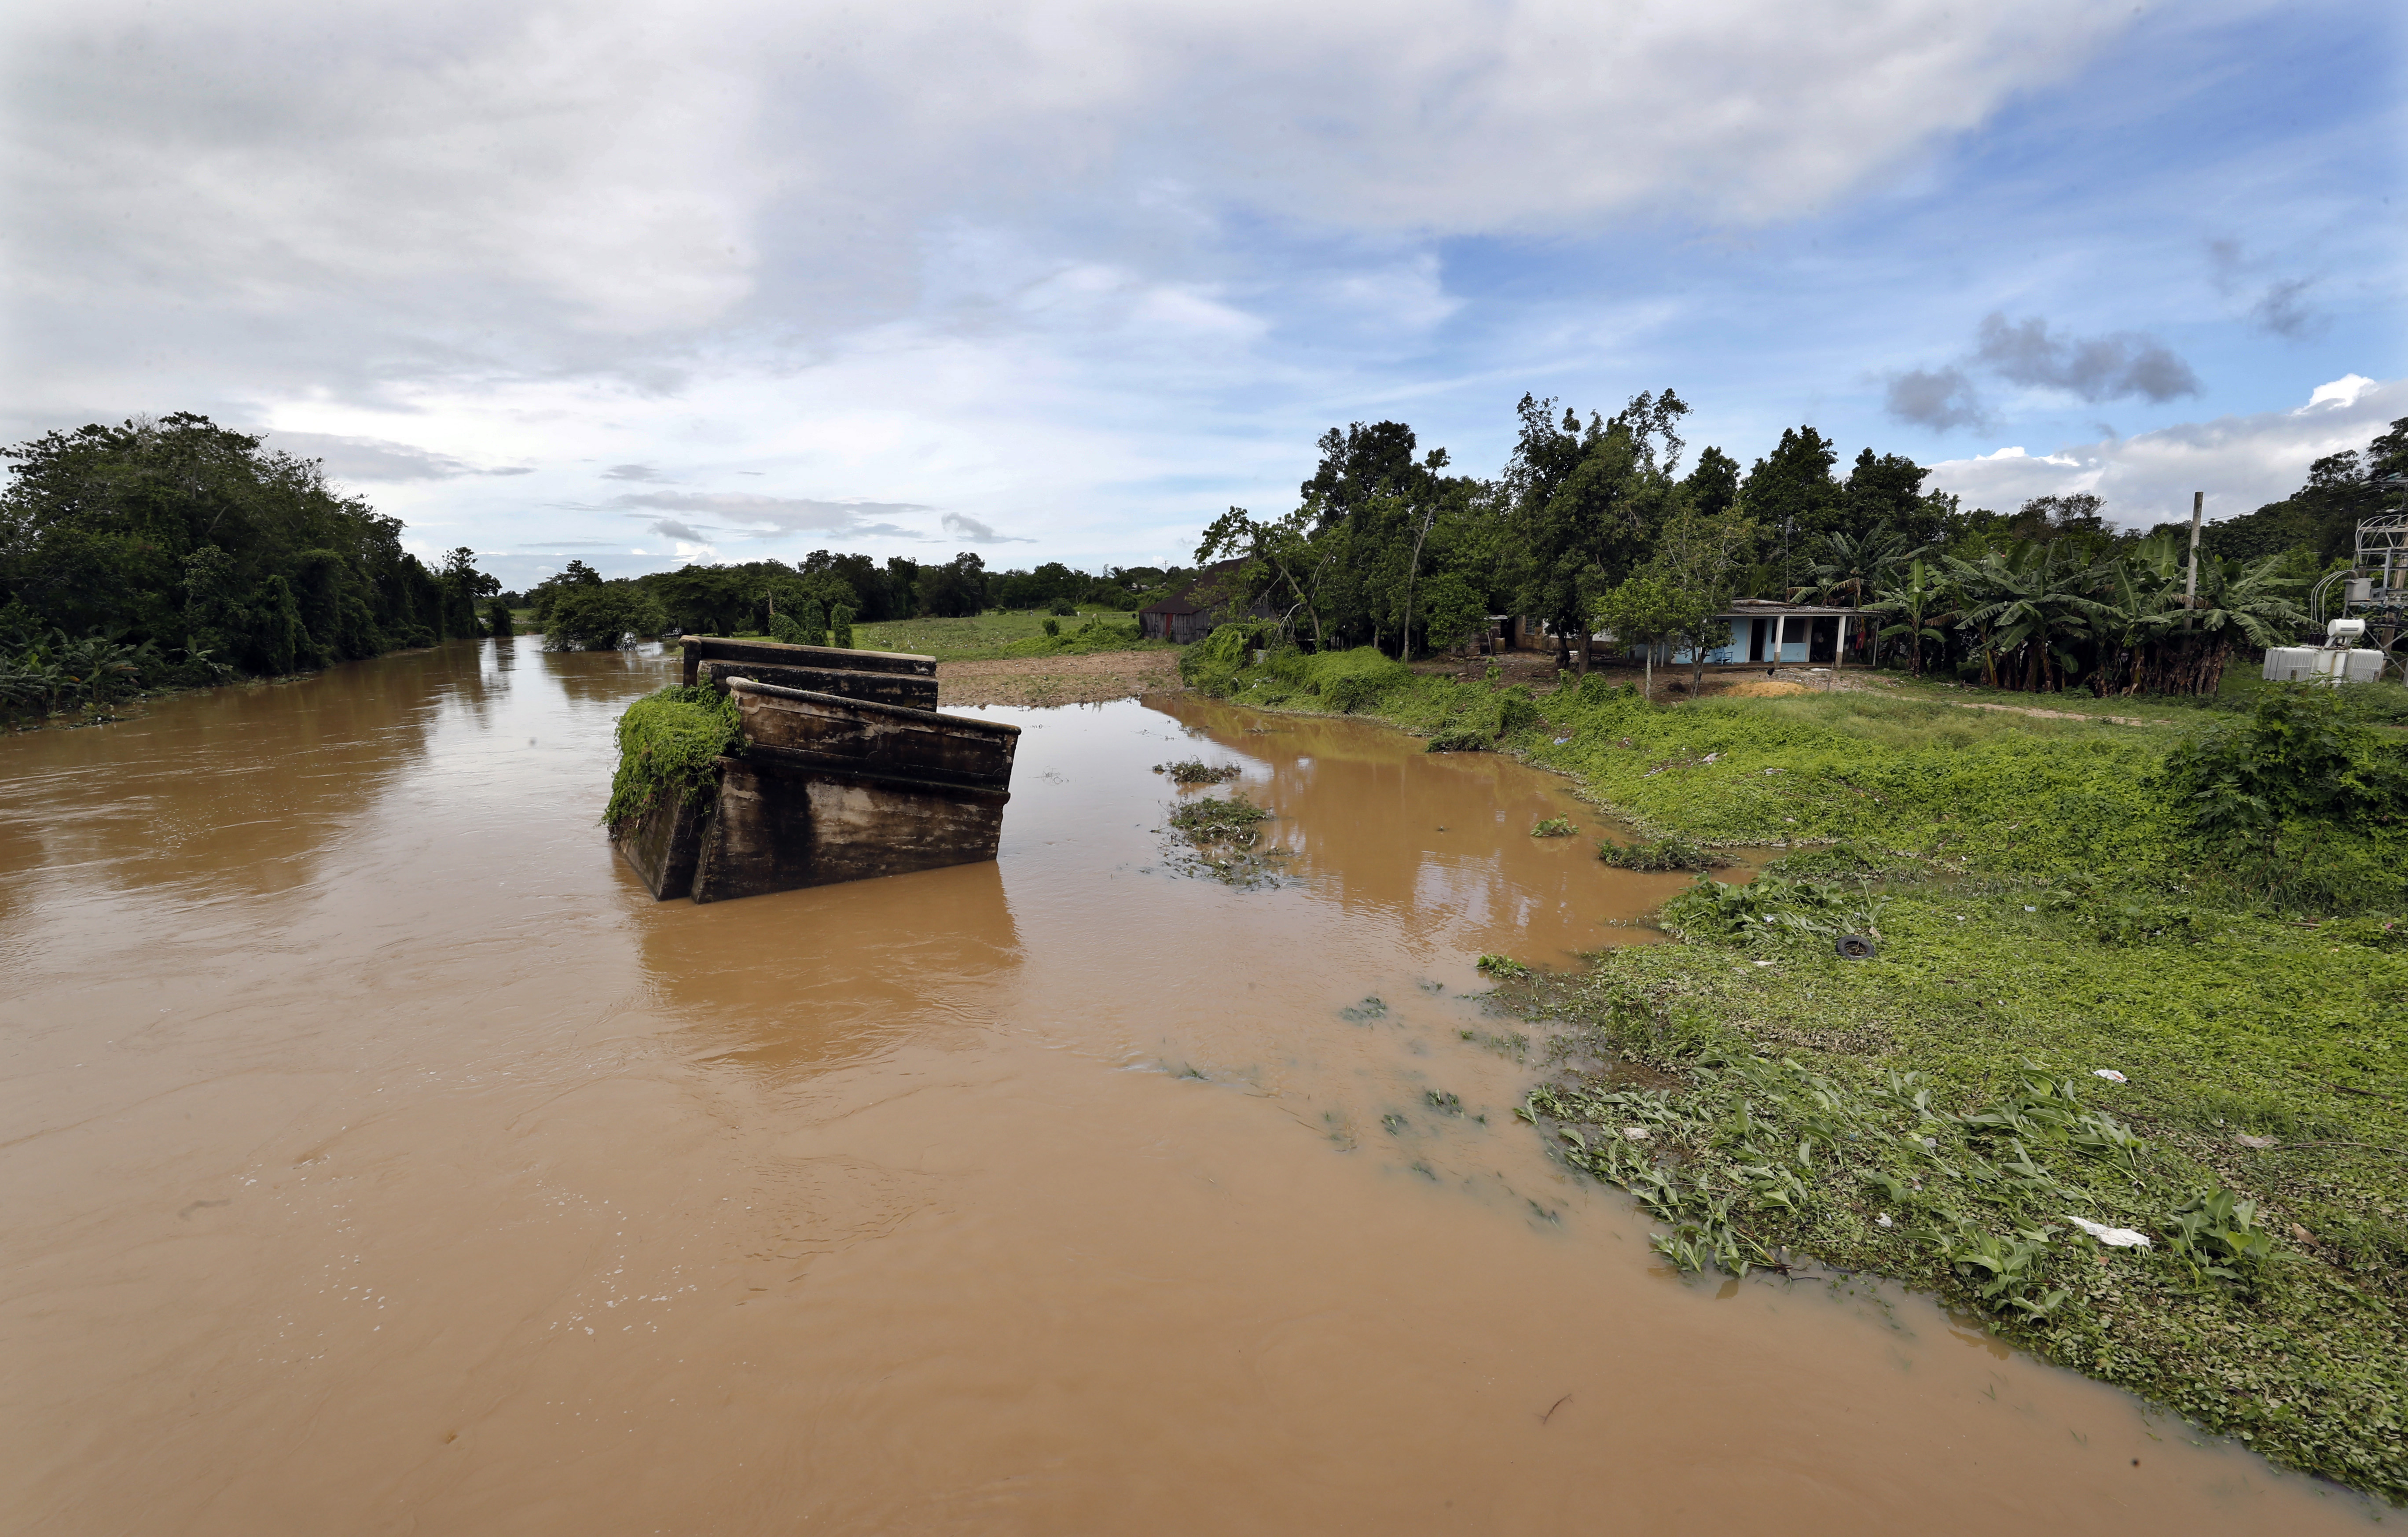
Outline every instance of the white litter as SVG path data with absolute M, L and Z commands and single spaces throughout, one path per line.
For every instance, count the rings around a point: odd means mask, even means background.
M 1650 1140 L 1651 1133 L 1643 1127 L 1632 1126 L 1621 1128 L 1622 1135 L 1627 1139 L 1633 1142 L 1642 1142 Z
M 1709 764 L 1716 762 L 1720 756 L 1719 753 L 1713 753 L 1705 755 L 1701 762 Z
M 2069 1216 L 2068 1220 L 2102 1244 L 2113 1247 L 2127 1248 L 2133 1247 L 2153 1248 L 2152 1240 L 2146 1235 L 2132 1229 L 2114 1228 L 2075 1216 Z
M 1768 959 L 1760 959 L 1751 963 L 1758 968 L 1773 966 L 1777 963 L 1773 960 Z
M 1892 1219 L 1887 1213 L 1877 1214 L 1876 1221 L 1877 1226 L 1886 1228 L 1894 1226 Z
M 2237 1140 L 2241 1145 L 2256 1149 L 2265 1149 L 2280 1145 L 2280 1138 L 2272 1136 L 2258 1136 L 2247 1134 L 2237 1134 Z
M 1554 744 L 1560 745 L 1567 743 L 1572 740 L 1570 737 L 1560 737 L 1554 740 Z
M 2028 904 L 2024 906 L 2024 911 L 2028 912 L 2036 912 L 2036 907 Z
M 2093 1070 L 2095 1076 L 2114 1083 L 2122 1084 L 2128 1081 L 2125 1075 L 2116 1070 L 2109 1069 Z

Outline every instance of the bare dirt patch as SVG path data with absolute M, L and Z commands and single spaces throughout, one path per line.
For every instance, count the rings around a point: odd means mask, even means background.
M 1042 706 L 1103 702 L 1181 687 L 1175 651 L 1154 650 L 985 660 L 942 662 L 939 668 L 939 708 L 989 705 Z

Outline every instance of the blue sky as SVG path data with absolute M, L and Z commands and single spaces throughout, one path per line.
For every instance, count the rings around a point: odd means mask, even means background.
M 1795 424 L 1935 466 L 1935 482 L 1993 507 L 2048 491 L 2097 490 L 2122 521 L 2245 510 L 2295 486 L 2310 461 L 2408 413 L 2401 320 L 2402 20 L 2379 4 L 1955 7 L 1928 0 L 1828 6 L 1698 0 L 1678 8 L 1467 1 L 1416 5 L 927 5 L 884 12 L 720 0 L 682 8 L 238 5 L 188 17 L 106 4 L 8 22 L 8 373 L 0 406 L 9 438 L 91 420 L 196 409 L 316 457 L 432 550 L 469 542 L 513 586 L 579 555 L 612 573 L 818 549 L 1096 565 L 1187 559 L 1199 526 L 1228 504 L 1283 510 L 1327 425 L 1395 417 L 1480 475 L 1500 467 L 1524 391 L 1609 412 L 1636 391 L 1673 386 L 1696 408 L 1687 437 L 1750 460 Z

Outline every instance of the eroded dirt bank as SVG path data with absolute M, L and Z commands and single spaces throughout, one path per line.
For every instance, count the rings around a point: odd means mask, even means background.
M 1038 707 L 1123 699 L 1179 688 L 1176 653 L 1166 651 L 1136 651 L 1028 658 L 944 662 L 939 668 L 940 709 L 1001 705 Z

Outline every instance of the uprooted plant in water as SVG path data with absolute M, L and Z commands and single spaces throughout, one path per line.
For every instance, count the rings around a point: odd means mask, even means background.
M 1243 771 L 1240 766 L 1228 764 L 1210 764 L 1201 760 L 1192 759 L 1154 767 L 1154 771 L 1166 774 L 1173 783 L 1183 787 L 1224 783 L 1240 777 Z
M 1270 819 L 1271 812 L 1235 794 L 1226 798 L 1208 795 L 1176 807 L 1168 819 L 1168 827 L 1184 837 L 1189 849 L 1171 857 L 1175 865 L 1244 889 L 1277 883 L 1275 861 L 1285 857 L 1284 851 L 1260 847 L 1263 823 Z

